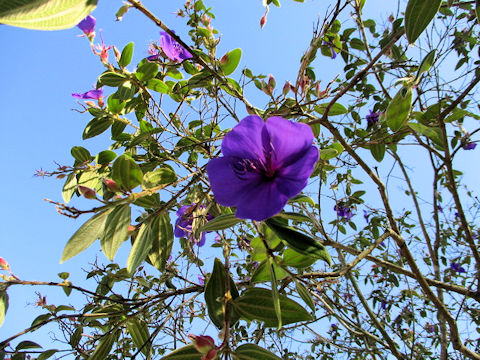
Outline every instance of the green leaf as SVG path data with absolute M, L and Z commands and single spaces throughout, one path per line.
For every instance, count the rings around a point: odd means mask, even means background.
M 432 127 L 417 123 L 410 122 L 408 124 L 411 129 L 418 133 L 425 136 L 431 140 L 439 149 L 444 150 L 444 144 L 442 139 L 442 135 L 441 131 L 439 127 Z
M 97 164 L 102 165 L 107 165 L 115 159 L 117 155 L 116 154 L 116 153 L 110 150 L 104 150 L 106 151 L 102 151 L 96 156 L 96 160 Z
M 134 204 L 141 207 L 148 208 L 146 209 L 153 208 L 157 208 L 161 206 L 160 200 L 159 193 L 155 193 L 150 195 L 144 196 L 135 200 Z
M 239 360 L 282 360 L 274 354 L 267 350 L 255 344 L 243 344 L 237 348 L 234 352 L 234 359 Z
M 0 291 L 0 327 L 1 327 L 5 319 L 5 316 L 8 309 L 9 303 L 9 298 L 7 293 L 5 290 L 1 290 L 3 291 Z
M 146 62 L 139 67 L 135 73 L 136 78 L 140 81 L 148 81 L 154 78 L 157 74 L 159 70 L 159 65 L 156 63 Z
M 187 345 L 172 352 L 161 358 L 161 360 L 201 360 L 203 355 L 199 353 L 196 349 L 194 345 Z
M 133 85 L 131 81 L 126 81 L 120 86 L 119 86 L 117 91 L 116 91 L 114 96 L 120 100 L 128 100 L 134 97 L 135 94 L 137 90 L 135 86 Z
M 119 59 L 118 63 L 120 67 L 125 67 L 131 63 L 133 52 L 134 47 L 134 43 L 132 42 L 130 42 L 124 47 L 121 53 L 120 59 Z
M 32 341 L 26 340 L 21 342 L 16 346 L 15 350 L 18 351 L 26 349 L 29 349 L 42 348 L 40 345 Z
M 405 15 L 405 25 L 406 35 L 408 40 L 410 44 L 413 44 L 418 38 L 435 16 L 440 7 L 442 0 L 409 0 L 406 8 Z
M 169 86 L 162 81 L 162 80 L 157 79 L 153 78 L 155 79 L 150 79 L 147 84 L 147 88 L 148 88 L 157 92 L 165 94 L 168 94 L 170 90 Z
M 112 333 L 104 335 L 99 342 L 95 350 L 92 355 L 87 359 L 91 360 L 103 360 L 107 357 L 110 352 L 117 337 L 115 333 L 112 332 Z
M 386 122 L 390 129 L 395 132 L 399 130 L 406 125 L 408 120 L 408 116 L 410 112 L 412 99 L 412 91 L 410 87 L 402 87 L 390 102 L 387 108 L 386 113 Z
M 104 233 L 101 238 L 101 248 L 105 255 L 109 260 L 113 261 L 116 253 L 121 245 L 128 237 L 128 230 L 131 220 L 131 209 L 129 204 L 123 204 L 115 207 L 113 211 L 108 216 L 105 223 Z
M 82 225 L 69 240 L 66 245 L 63 251 L 62 257 L 60 262 L 62 263 L 67 260 L 78 254 L 88 248 L 96 240 L 102 235 L 104 227 L 105 222 L 111 210 L 110 208 L 95 215 Z
M 113 72 L 105 72 L 98 78 L 99 84 L 114 87 L 120 86 L 124 82 L 126 81 L 126 77 L 124 75 Z
M 142 224 L 136 237 L 128 258 L 127 261 L 127 270 L 129 274 L 133 274 L 137 268 L 146 258 L 152 246 L 153 242 L 155 236 L 158 236 L 158 234 L 152 234 L 152 225 L 151 221 L 147 221 Z
M 113 95 L 115 94 L 113 94 L 108 97 L 107 102 L 107 106 L 109 111 L 113 114 L 120 114 L 123 110 L 125 107 L 127 103 L 124 101 L 120 100 Z
M 310 266 L 317 261 L 317 259 L 307 255 L 302 254 L 290 248 L 286 248 L 283 254 L 283 257 L 282 264 L 286 266 L 289 266 L 301 269 Z
M 288 212 L 284 211 L 280 213 L 275 217 L 293 220 L 297 222 L 308 222 L 312 223 L 312 219 L 311 219 L 307 216 L 303 214 L 294 212 Z
M 269 256 L 267 259 L 267 266 L 269 267 L 270 277 L 271 275 L 272 294 L 272 298 L 275 312 L 277 319 L 277 329 L 281 329 L 282 325 L 282 317 L 280 304 L 280 300 L 277 286 L 277 280 L 276 271 L 273 258 Z
M 88 150 L 80 146 L 73 146 L 71 150 L 71 154 L 75 159 L 76 160 L 83 164 L 83 163 L 90 162 L 93 158 Z
M 173 234 L 173 229 L 168 212 L 165 212 L 161 215 L 157 216 L 152 220 L 153 224 L 159 230 L 155 230 L 152 234 L 158 234 L 158 236 L 153 236 L 152 246 L 149 255 L 148 253 L 148 258 L 153 266 L 159 270 L 164 271 L 167 261 L 171 253 L 173 245 L 174 238 Z
M 311 294 L 303 284 L 298 281 L 296 281 L 296 289 L 298 293 L 304 302 L 311 308 L 314 313 L 315 311 L 315 305 Z
M 96 8 L 97 0 L 4 0 L 0 2 L 0 23 L 23 28 L 42 30 L 57 30 L 70 28 L 75 26 Z
M 231 227 L 243 221 L 243 220 L 235 217 L 235 214 L 231 213 L 229 214 L 224 214 L 220 215 L 209 221 L 198 229 L 199 232 L 214 231 L 223 230 Z
M 76 174 L 72 173 L 68 175 L 62 190 L 62 197 L 65 203 L 68 203 L 75 192 L 77 188 L 77 181 Z
M 123 154 L 115 160 L 112 166 L 112 179 L 117 182 L 120 187 L 126 190 L 130 190 L 141 184 L 143 179 L 143 175 L 142 171 L 140 167 L 133 158 L 126 154 Z
M 238 296 L 238 291 L 232 279 L 222 263 L 217 257 L 214 262 L 214 267 L 205 287 L 204 294 L 208 312 L 210 318 L 217 328 L 221 329 L 224 325 L 225 311 L 225 301 L 231 299 L 235 300 Z M 231 327 L 238 319 L 236 315 L 232 310 L 230 301 L 229 311 L 230 325 Z M 226 284 L 228 280 L 230 291 L 227 294 Z
M 475 12 L 477 20 L 477 24 L 478 22 L 480 25 L 480 0 L 475 0 Z
M 241 56 L 242 52 L 240 48 L 238 48 L 228 52 L 221 58 L 220 63 L 220 67 L 223 72 L 223 74 L 227 76 L 233 73 L 238 66 Z
M 87 125 L 84 131 L 82 136 L 83 140 L 94 137 L 102 133 L 108 129 L 113 123 L 113 120 L 107 117 L 103 117 L 99 118 L 93 118 Z
M 50 349 L 45 351 L 38 356 L 37 360 L 45 360 L 49 358 L 57 352 L 60 350 L 54 349 Z
M 151 349 L 151 345 L 149 339 L 150 335 L 147 324 L 142 320 L 132 317 L 127 322 L 127 330 L 130 334 L 134 343 L 139 350 L 140 348 L 144 355 L 148 357 Z
M 150 189 L 158 186 L 164 184 L 170 184 L 176 181 L 177 177 L 176 173 L 172 169 L 168 167 L 164 167 L 150 172 L 144 173 L 142 183 L 142 188 L 146 189 Z
M 328 252 L 324 246 L 314 239 L 285 225 L 274 219 L 267 219 L 265 222 L 270 229 L 288 246 L 292 249 L 300 253 L 308 256 L 326 261 L 331 266 L 331 258 Z
M 333 116 L 342 115 L 348 113 L 348 111 L 343 105 L 338 103 L 334 103 L 330 109 L 328 113 L 329 116 Z M 315 106 L 315 111 L 322 115 L 323 115 L 329 103 L 326 103 Z
M 387 147 L 383 144 L 374 144 L 369 146 L 370 151 L 375 160 L 379 161 L 380 163 L 383 159 L 385 154 L 386 148 Z
M 251 280 L 251 283 L 254 283 L 271 281 L 271 278 L 270 269 L 267 263 L 267 260 L 265 260 L 260 263 L 252 276 Z M 272 267 L 275 269 L 275 273 L 276 279 L 280 280 L 288 276 L 288 273 L 280 267 L 275 265 Z
M 248 288 L 243 294 L 233 301 L 234 308 L 243 319 L 250 321 L 257 320 L 263 322 L 266 327 L 274 327 L 278 325 L 277 317 L 275 313 L 273 301 L 272 291 L 267 289 L 259 288 Z M 279 298 L 283 325 L 303 321 L 307 321 L 312 319 L 311 315 L 299 304 L 283 295 L 279 295 Z
M 422 73 L 426 72 L 430 69 L 434 62 L 435 58 L 436 50 L 434 49 L 427 54 L 422 61 L 417 72 L 417 74 L 416 78 L 418 79 Z

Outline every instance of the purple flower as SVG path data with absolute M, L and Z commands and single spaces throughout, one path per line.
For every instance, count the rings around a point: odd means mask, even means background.
M 152 61 L 157 60 L 161 55 L 160 51 L 157 50 L 153 44 L 150 44 L 147 51 L 147 52 L 151 55 L 147 57 L 147 60 Z
M 453 262 L 451 262 L 450 267 L 453 271 L 460 273 L 465 273 L 466 271 L 460 264 Z
M 476 148 L 477 144 L 473 142 L 467 142 L 463 144 L 463 149 L 466 150 L 472 150 Z
M 72 93 L 72 95 L 74 98 L 81 99 L 94 99 L 98 100 L 102 98 L 103 96 L 103 89 L 95 89 L 82 93 Z
M 199 247 L 205 245 L 205 233 L 202 233 L 200 239 L 195 238 L 192 230 L 192 226 L 194 218 L 194 214 L 193 213 L 196 207 L 196 204 L 182 206 L 176 213 L 178 216 L 175 225 L 174 235 L 179 238 L 184 237 L 188 238 L 191 242 L 198 245 Z M 213 215 L 207 214 L 207 221 L 213 219 Z
M 369 115 L 366 116 L 367 124 L 367 128 L 369 128 L 371 127 L 378 122 L 380 114 L 381 113 L 375 112 L 374 112 L 371 110 L 369 110 Z
M 242 119 L 225 137 L 222 144 L 222 151 L 223 157 L 211 159 L 207 166 L 207 171 L 213 193 L 217 202 L 224 206 L 237 206 L 236 217 L 261 221 L 269 218 L 282 210 L 290 198 L 298 194 L 307 184 L 319 155 L 316 147 L 312 145 L 313 141 L 313 134 L 311 129 L 308 125 L 301 123 L 294 123 L 278 116 L 269 118 L 265 123 L 259 116 L 253 115 Z
M 353 216 L 354 215 L 350 207 L 347 206 L 343 204 L 340 203 L 334 206 L 334 210 L 336 211 L 338 217 L 339 217 L 346 220 L 346 221 L 350 220 Z
M 335 59 L 337 55 L 337 54 L 333 45 L 330 43 L 324 40 L 323 43 L 323 45 L 325 45 L 329 47 L 331 51 L 332 55 L 331 54 L 331 59 Z
M 205 278 L 203 276 L 199 275 L 198 276 L 198 282 L 200 285 L 204 285 Z
M 192 54 L 188 51 L 175 40 L 166 32 L 161 32 L 160 45 L 163 51 L 167 57 L 171 60 L 180 62 L 186 59 L 192 58 Z
M 87 17 L 80 22 L 77 26 L 77 27 L 81 29 L 86 36 L 88 37 L 91 42 L 95 36 L 95 30 L 96 20 L 93 16 L 89 15 Z
M 363 215 L 366 222 L 369 223 L 369 218 L 370 214 L 367 210 L 363 210 Z

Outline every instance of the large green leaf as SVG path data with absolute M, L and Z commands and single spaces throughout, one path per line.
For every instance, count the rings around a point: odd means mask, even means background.
M 40 30 L 57 30 L 70 28 L 76 25 L 95 9 L 98 0 L 0 0 L 0 23 L 24 28 Z
M 161 358 L 161 360 L 201 360 L 203 355 L 199 353 L 194 346 L 195 345 L 187 345 L 172 352 Z
M 152 221 L 147 221 L 142 224 L 136 237 L 128 258 L 127 261 L 127 270 L 131 275 L 135 271 L 138 266 L 145 260 L 152 246 L 155 233 L 152 237 Z
M 96 240 L 102 235 L 104 228 L 105 223 L 111 209 L 107 209 L 95 215 L 82 225 L 69 240 L 66 245 L 63 251 L 61 262 L 62 263 L 67 260 L 78 254 L 86 249 Z
M 386 113 L 386 122 L 389 128 L 393 131 L 397 131 L 406 125 L 408 120 L 408 116 L 410 112 L 412 100 L 412 91 L 410 87 L 402 87 L 390 102 L 387 108 Z
M 150 352 L 151 346 L 149 341 L 150 335 L 147 324 L 142 320 L 135 318 L 130 318 L 127 322 L 127 330 L 130 334 L 135 345 L 139 349 L 141 349 L 142 353 L 148 357 Z
M 266 259 L 259 264 L 251 278 L 251 283 L 254 283 L 271 281 L 271 270 Z M 280 280 L 288 276 L 288 273 L 280 267 L 274 264 L 273 265 L 273 269 L 274 267 L 276 279 Z
M 128 237 L 128 230 L 131 220 L 131 209 L 129 204 L 125 204 L 116 207 L 108 216 L 106 220 L 104 232 L 101 241 L 101 247 L 107 258 L 113 261 L 114 257 L 120 246 Z
M 224 75 L 229 75 L 234 72 L 238 65 L 239 64 L 242 52 L 241 49 L 237 48 L 237 49 L 232 50 L 225 54 L 221 59 L 220 63 L 220 67 L 222 70 Z
M 159 270 L 164 271 L 166 263 L 171 253 L 174 239 L 173 233 L 173 229 L 168 212 L 166 212 L 152 220 L 154 228 L 152 234 L 152 246 L 148 255 L 148 258 L 153 266 Z
M 220 260 L 216 258 L 214 263 L 214 267 L 209 279 L 205 287 L 205 300 L 207 307 L 209 316 L 212 321 L 220 330 L 223 326 L 225 315 L 225 302 L 226 298 L 236 299 L 239 295 L 236 286 Z M 230 312 L 230 325 L 233 325 L 238 319 L 236 315 L 231 310 Z M 228 280 L 229 286 L 229 294 L 227 293 L 226 284 Z M 232 306 L 229 306 L 230 311 Z
M 147 189 L 153 188 L 160 185 L 165 184 L 172 183 L 176 181 L 177 177 L 176 173 L 171 168 L 167 167 L 163 167 L 150 172 L 144 173 L 142 183 L 142 188 Z
M 272 291 L 264 288 L 249 288 L 240 296 L 234 300 L 233 305 L 236 312 L 244 319 L 250 321 L 257 320 L 263 322 L 266 327 L 276 327 L 278 324 L 278 320 L 274 309 L 274 305 Z M 299 304 L 283 295 L 279 295 L 279 299 L 283 325 L 303 321 L 307 321 L 312 319 L 311 315 Z
M 428 25 L 433 19 L 440 7 L 442 0 L 409 0 L 407 6 L 405 14 L 405 25 L 406 35 L 409 43 L 413 44 L 417 40 L 421 33 L 425 30 Z
M 116 339 L 117 339 L 117 334 L 115 333 L 110 333 L 102 337 L 93 353 L 88 359 L 91 360 L 102 360 L 106 358 L 110 352 Z
M 235 349 L 234 355 L 236 360 L 282 360 L 274 354 L 267 350 L 255 344 L 244 344 Z
M 209 221 L 199 228 L 199 232 L 224 230 L 231 227 L 243 221 L 243 220 L 235 217 L 235 214 L 231 213 L 232 214 L 226 214 L 220 215 Z
M 0 327 L 3 324 L 5 317 L 9 304 L 9 298 L 7 292 L 3 290 L 4 291 L 0 291 Z
M 140 167 L 133 158 L 126 154 L 124 154 L 117 158 L 113 164 L 112 169 L 112 177 L 114 181 L 116 181 L 119 186 L 126 190 L 130 190 L 142 183 L 143 175 L 142 171 Z

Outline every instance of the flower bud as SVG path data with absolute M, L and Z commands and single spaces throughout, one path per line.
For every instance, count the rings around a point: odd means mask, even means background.
M 265 16 L 262 16 L 260 20 L 260 25 L 262 29 L 265 25 L 267 21 L 267 17 L 268 11 L 263 15 Z
M 203 335 L 198 336 L 190 334 L 189 337 L 193 342 L 193 344 L 197 350 L 197 351 L 206 356 L 212 351 L 210 350 L 215 350 L 215 343 L 212 337 Z M 209 357 L 207 358 L 203 357 L 206 359 L 212 359 L 215 357 Z M 215 355 L 216 355 L 216 351 L 215 351 Z
M 274 77 L 270 73 L 268 80 L 268 86 L 273 90 L 276 86 L 276 82 Z
M 88 187 L 80 185 L 78 185 L 77 189 L 85 198 L 90 199 L 96 199 L 96 192 L 92 189 Z
M 292 84 L 288 81 L 286 81 L 284 85 L 282 90 L 282 94 L 285 96 L 286 95 L 290 92 L 291 89 L 292 91 Z
M 113 48 L 113 50 L 115 57 L 118 63 L 119 59 L 120 61 L 121 54 L 117 48 L 116 47 L 116 46 L 111 47 Z
M 117 183 L 113 180 L 104 178 L 103 181 L 105 185 L 110 191 L 115 192 L 119 192 L 120 190 L 120 188 Z
M 207 354 L 206 354 L 200 359 L 203 360 L 212 360 L 217 358 L 217 350 L 215 349 L 210 349 Z
M 7 261 L 4 259 L 0 257 L 0 270 L 10 270 L 10 267 Z

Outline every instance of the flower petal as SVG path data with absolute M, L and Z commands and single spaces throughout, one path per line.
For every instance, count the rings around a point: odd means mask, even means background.
M 263 221 L 280 212 L 286 204 L 289 198 L 281 192 L 276 182 L 262 182 L 248 189 L 248 192 L 245 192 L 237 206 L 236 217 L 244 219 L 250 219 L 258 221 Z
M 268 118 L 265 124 L 267 130 L 270 136 L 271 145 L 275 154 L 275 158 L 273 158 L 274 166 L 278 169 L 296 162 L 312 145 L 313 141 L 313 133 L 311 129 L 307 124 L 299 123 L 294 123 L 281 117 L 276 116 Z
M 255 115 L 251 115 L 244 118 L 226 135 L 222 143 L 222 154 L 225 156 L 230 156 L 245 159 L 251 159 L 264 160 L 262 140 L 262 130 L 265 126 L 265 122 L 260 117 Z
M 96 23 L 96 19 L 93 16 L 89 15 L 87 17 L 80 22 L 77 26 L 79 28 L 84 32 L 84 34 L 88 35 L 94 32 Z
M 250 189 L 261 182 L 261 177 L 258 173 L 252 172 L 246 173 L 244 178 L 240 178 L 233 172 L 233 165 L 238 158 L 228 157 L 224 157 L 211 159 L 207 166 L 207 172 L 215 199 L 220 205 L 227 206 L 235 206 L 252 190 Z

